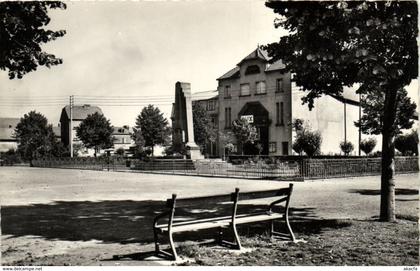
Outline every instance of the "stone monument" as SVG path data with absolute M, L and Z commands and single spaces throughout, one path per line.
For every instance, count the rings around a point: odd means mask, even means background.
M 175 102 L 173 105 L 172 119 L 173 125 L 173 145 L 175 150 L 179 149 L 184 143 L 188 153 L 188 154 L 192 160 L 202 159 L 204 158 L 200 151 L 199 146 L 195 143 L 193 125 L 192 103 L 191 94 L 191 87 L 190 83 L 181 82 L 177 82 L 175 86 Z

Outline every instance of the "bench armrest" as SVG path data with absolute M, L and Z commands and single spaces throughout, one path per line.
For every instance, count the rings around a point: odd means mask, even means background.
M 154 229 L 156 227 L 159 221 L 160 220 L 165 217 L 166 217 L 167 215 L 168 219 L 171 213 L 171 211 L 166 211 L 158 215 L 154 218 L 153 225 Z

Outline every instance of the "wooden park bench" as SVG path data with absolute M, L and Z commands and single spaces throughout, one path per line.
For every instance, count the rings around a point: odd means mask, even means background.
M 155 246 L 155 253 L 159 256 L 163 256 L 175 260 L 178 258 L 173 239 L 173 234 L 176 233 L 194 231 L 215 228 L 219 229 L 217 239 L 220 244 L 236 249 L 241 249 L 241 245 L 236 226 L 241 224 L 261 222 L 270 222 L 270 236 L 285 238 L 294 241 L 296 240 L 289 223 L 288 214 L 290 199 L 294 184 L 290 184 L 289 187 L 280 189 L 240 193 L 237 187 L 234 192 L 230 194 L 199 197 L 179 198 L 174 194 L 166 203 L 167 210 L 155 217 L 153 226 Z M 274 221 L 284 221 L 287 228 L 287 233 L 281 233 L 274 230 Z M 245 200 L 249 202 L 253 200 L 269 199 L 270 198 L 270 202 L 262 205 L 244 204 L 238 204 L 240 200 Z M 160 249 L 160 241 L 162 237 L 166 237 L 168 241 L 170 248 L 169 252 Z M 227 229 L 233 236 L 233 242 L 223 240 L 224 230 Z M 284 208 L 280 210 L 276 205 L 284 203 Z

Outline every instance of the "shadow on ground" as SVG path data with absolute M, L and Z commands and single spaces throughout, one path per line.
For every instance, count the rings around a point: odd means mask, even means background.
M 382 192 L 378 189 L 352 189 L 348 191 L 351 193 L 357 193 L 363 195 L 380 195 L 381 193 Z M 417 189 L 400 188 L 396 188 L 395 190 L 395 194 L 398 195 L 419 195 L 419 190 Z M 401 199 L 404 200 L 406 199 Z
M 85 201 L 59 201 L 48 204 L 39 204 L 20 206 L 3 206 L 1 212 L 1 227 L 3 235 L 10 235 L 14 237 L 25 236 L 40 236 L 46 239 L 74 241 L 82 241 L 97 240 L 107 243 L 149 243 L 153 241 L 152 226 L 154 217 L 165 210 L 165 202 L 149 200 L 141 201 L 101 201 L 97 202 Z M 199 213 L 202 217 L 218 215 L 222 215 L 230 209 L 216 207 L 205 206 L 188 212 L 182 210 L 176 211 L 176 216 L 182 219 L 188 219 Z M 290 208 L 291 218 L 297 217 L 295 230 L 298 230 L 300 223 L 311 223 L 316 217 L 314 208 Z M 215 237 L 214 230 L 186 233 L 180 233 L 175 236 L 176 241 L 191 240 L 202 240 Z M 328 222 L 319 222 L 317 227 L 309 226 L 315 231 L 328 226 Z M 239 205 L 239 209 L 243 210 L 251 207 L 251 205 Z M 263 209 L 268 207 L 262 205 L 252 205 L 256 209 Z

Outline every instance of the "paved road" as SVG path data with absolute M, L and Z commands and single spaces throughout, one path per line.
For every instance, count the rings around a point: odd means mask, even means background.
M 157 200 L 163 200 L 169 197 L 172 193 L 176 193 L 180 196 L 206 195 L 232 192 L 236 186 L 242 191 L 259 190 L 288 186 L 285 182 L 271 181 L 181 176 L 116 172 L 103 172 L 83 170 L 31 168 L 27 167 L 1 167 L 0 172 L 0 202 L 2 206 L 37 204 L 50 204 L 57 201 L 93 201 L 113 201 L 130 200 L 134 201 Z M 296 181 L 291 206 L 297 209 L 305 209 L 306 214 L 313 216 L 327 218 L 368 218 L 378 214 L 380 181 L 379 176 L 368 176 L 370 177 L 342 178 L 301 182 Z M 419 174 L 396 175 L 397 193 L 397 212 L 410 215 L 418 215 L 418 196 Z

